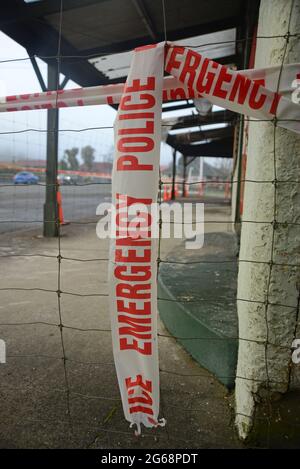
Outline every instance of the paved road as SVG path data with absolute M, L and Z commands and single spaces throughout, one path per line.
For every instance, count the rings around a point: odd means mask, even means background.
M 11 185 L 5 186 L 0 184 L 0 233 L 19 230 L 30 227 L 42 226 L 43 214 L 43 206 L 45 198 L 45 186 L 36 185 L 18 186 Z M 67 221 L 74 222 L 84 220 L 94 217 L 96 213 L 96 208 L 100 202 L 109 202 L 111 199 L 111 186 L 104 184 L 81 185 L 61 186 L 64 216 Z
M 43 207 L 45 199 L 45 185 L 17 185 L 0 183 L 0 233 L 15 231 L 30 227 L 32 228 L 42 226 L 43 216 Z M 99 203 L 104 202 L 110 202 L 111 198 L 111 184 L 88 184 L 86 185 L 79 185 L 61 186 L 64 216 L 65 220 L 72 222 L 82 222 L 90 219 L 95 221 L 96 209 Z M 208 191 L 203 200 L 199 199 L 196 200 L 214 204 L 229 203 L 223 197 L 223 193 L 218 194 L 218 198 L 213 191 Z M 190 199 L 186 198 L 184 202 L 193 202 L 194 193 Z

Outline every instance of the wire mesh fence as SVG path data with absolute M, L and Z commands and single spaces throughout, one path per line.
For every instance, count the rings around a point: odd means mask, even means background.
M 106 269 L 108 258 L 108 242 L 96 240 L 95 229 L 97 222 L 95 211 L 100 199 L 110 200 L 111 180 L 80 182 L 75 185 L 63 186 L 62 190 L 66 219 L 72 223 L 66 228 L 57 217 L 58 238 L 46 241 L 38 236 L 41 224 L 53 221 L 43 219 L 42 205 L 46 182 L 41 181 L 35 186 L 13 185 L 4 177 L 0 181 L 1 211 L 0 227 L 3 244 L 1 256 L 3 265 L 1 319 L 0 326 L 7 345 L 7 364 L 0 370 L 2 377 L 2 395 L 6 403 L 2 410 L 1 433 L 5 434 L 9 426 L 15 433 L 20 445 L 29 446 L 139 447 L 176 447 L 217 446 L 240 447 L 233 430 L 234 406 L 232 395 L 216 382 L 210 373 L 196 364 L 178 345 L 175 340 L 207 343 L 212 338 L 196 335 L 172 335 L 162 325 L 158 334 L 161 356 L 161 412 L 168 422 L 166 428 L 154 431 L 145 431 L 142 438 L 135 440 L 123 419 L 112 357 L 109 320 L 107 312 L 107 292 Z M 165 265 L 193 266 L 199 265 L 219 267 L 247 264 L 261 265 L 267 269 L 267 284 L 264 298 L 235 297 L 236 303 L 247 303 L 264 307 L 265 332 L 259 340 L 237 334 L 225 337 L 214 337 L 214 341 L 227 342 L 231 341 L 253 343 L 264 347 L 265 376 L 261 378 L 242 374 L 225 375 L 218 378 L 258 382 L 265 386 L 267 407 L 264 415 L 256 417 L 266 423 L 265 438 L 262 445 L 268 448 L 271 444 L 270 428 L 274 418 L 272 393 L 275 385 L 286 386 L 287 380 L 275 379 L 269 371 L 269 363 L 276 349 L 292 354 L 290 340 L 279 343 L 270 333 L 270 307 L 285 308 L 296 314 L 296 323 L 299 323 L 299 303 L 273 301 L 270 291 L 274 269 L 299 269 L 300 263 L 280 262 L 274 252 L 274 244 L 277 230 L 300 225 L 293 217 L 280 218 L 278 208 L 278 190 L 285 185 L 298 189 L 299 179 L 280 179 L 277 174 L 277 143 L 278 121 L 276 117 L 272 120 L 273 130 L 272 152 L 274 177 L 270 180 L 240 178 L 230 180 L 230 188 L 241 183 L 271 187 L 274 195 L 274 211 L 266 220 L 242 219 L 239 223 L 243 226 L 248 224 L 259 225 L 271 230 L 271 249 L 264 259 L 247 258 L 227 259 L 177 259 L 169 255 L 170 250 L 159 238 L 158 271 Z M 94 131 L 112 132 L 113 126 L 41 129 L 28 127 L 1 131 L 0 136 L 9 138 L 13 149 L 19 134 L 26 135 L 26 147 L 30 149 L 30 134 L 64 133 L 79 134 Z M 215 293 L 215 297 L 193 294 L 190 298 L 158 296 L 159 302 L 201 305 L 213 304 L 219 310 L 232 301 Z M 232 229 L 235 223 L 230 218 L 227 211 L 220 214 L 213 213 L 204 222 L 204 226 Z M 80 60 L 94 55 L 62 55 L 59 40 L 56 55 L 39 58 L 55 59 L 57 66 L 57 91 L 59 86 L 61 60 Z M 285 43 L 281 66 L 282 72 L 289 40 L 300 35 L 290 31 L 289 23 L 285 34 L 273 36 L 256 36 L 260 39 L 282 39 Z M 212 179 L 208 181 L 199 179 L 184 183 L 189 188 L 221 184 L 224 190 L 228 180 Z M 173 183 L 160 177 L 158 193 L 160 203 L 164 188 Z M 63 30 L 63 0 L 61 2 L 59 39 Z M 31 60 L 27 58 L 0 60 L 0 64 Z M 287 420 L 286 424 L 299 431 L 300 422 L 296 421 L 292 424 Z M 209 45 L 225 44 L 217 42 L 189 47 L 196 49 Z M 253 37 L 234 40 L 242 44 Z M 212 421 L 206 429 L 198 423 Z M 258 124 L 266 120 L 244 119 Z M 38 144 L 42 150 L 45 145 L 44 137 Z M 62 189 L 55 183 L 56 192 Z M 252 421 L 253 415 L 244 414 Z M 164 220 L 160 217 L 160 228 Z M 280 72 L 277 91 L 280 85 Z

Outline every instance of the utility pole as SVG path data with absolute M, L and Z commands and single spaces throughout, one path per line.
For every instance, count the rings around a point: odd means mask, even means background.
M 44 212 L 43 233 L 45 237 L 54 237 L 58 236 L 58 218 L 57 195 L 57 178 L 58 156 L 58 136 L 59 114 L 58 109 L 47 109 L 47 150 L 46 173 L 46 197 L 44 207 Z M 58 82 L 57 71 L 57 67 L 55 63 L 48 64 L 48 90 L 52 90 L 57 89 Z

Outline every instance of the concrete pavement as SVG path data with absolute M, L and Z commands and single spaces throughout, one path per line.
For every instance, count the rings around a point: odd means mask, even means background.
M 112 354 L 107 296 L 92 296 L 107 293 L 107 266 L 108 242 L 96 238 L 95 224 L 71 225 L 62 228 L 60 247 L 62 256 L 60 286 L 61 293 L 60 310 L 63 326 L 62 332 L 66 358 L 67 384 L 65 379 L 58 304 L 58 240 L 39 238 L 40 229 L 1 235 L 1 266 L 0 275 L 1 289 L 0 316 L 0 336 L 7 344 L 7 364 L 0 364 L 0 447 L 7 448 L 68 448 L 223 448 L 242 447 L 236 439 L 232 423 L 231 397 L 223 386 L 193 360 L 172 338 L 160 337 L 159 344 L 161 374 L 161 415 L 167 419 L 167 427 L 154 430 L 144 430 L 142 437 L 136 438 L 124 419 L 121 407 Z M 228 218 L 228 207 L 212 207 L 207 210 L 207 221 Z M 166 257 L 168 251 L 174 247 L 176 240 L 162 240 L 162 257 Z M 67 387 L 70 391 L 69 400 L 71 415 L 71 427 L 67 412 Z M 216 229 L 216 224 L 206 224 L 207 231 Z M 169 335 L 160 323 L 160 331 Z M 102 329 L 95 331 L 83 331 L 79 329 Z

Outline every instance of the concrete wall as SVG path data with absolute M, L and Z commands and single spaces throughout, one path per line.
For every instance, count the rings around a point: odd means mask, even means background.
M 255 263 L 240 263 L 238 281 L 238 298 L 287 305 L 292 307 L 268 305 L 252 302 L 238 301 L 239 331 L 240 337 L 276 344 L 267 346 L 253 342 L 240 341 L 236 385 L 236 422 L 240 437 L 245 439 L 249 434 L 253 424 L 254 411 L 259 402 L 277 398 L 288 390 L 291 380 L 294 387 L 300 386 L 299 374 L 300 365 L 292 365 L 290 348 L 294 337 L 300 338 L 300 330 L 296 331 L 300 276 L 299 268 Z M 300 263 L 300 225 L 279 225 L 274 229 L 271 223 L 274 219 L 274 205 L 276 213 L 275 220 L 280 221 L 295 222 L 300 223 L 300 184 L 279 182 L 275 185 L 267 183 L 246 183 L 245 192 L 240 258 L 270 262 L 272 258 L 271 250 L 273 242 L 273 263 Z M 251 122 L 249 128 L 249 140 L 246 179 L 271 181 L 275 179 L 274 166 L 274 128 L 271 123 L 261 122 Z M 290 24 L 290 34 L 300 33 L 300 0 L 262 0 L 259 16 L 258 36 L 283 35 L 287 33 L 292 3 L 293 9 Z M 277 180 L 291 181 L 300 180 L 300 137 L 290 131 L 277 128 L 275 136 Z M 286 40 L 284 38 L 258 39 L 255 68 L 281 64 L 284 55 L 284 63 L 300 62 L 300 38 L 291 37 L 285 51 Z M 245 220 L 260 221 L 269 221 L 269 224 L 257 223 L 246 223 Z M 283 343 L 287 348 L 277 347 Z

